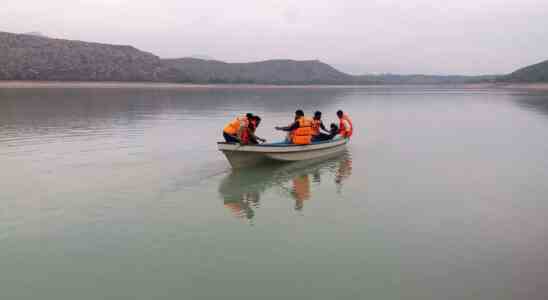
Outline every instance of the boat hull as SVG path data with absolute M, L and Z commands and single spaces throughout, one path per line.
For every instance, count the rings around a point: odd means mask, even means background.
M 338 139 L 335 140 L 307 145 L 273 144 L 251 145 L 244 145 L 225 143 L 218 143 L 219 150 L 222 151 L 233 168 L 238 168 L 270 162 L 286 162 L 310 160 L 327 157 L 331 157 L 340 154 L 346 149 L 347 139 Z

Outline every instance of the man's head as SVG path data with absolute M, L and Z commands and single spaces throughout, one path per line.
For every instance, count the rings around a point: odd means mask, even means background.
M 246 115 L 247 119 L 251 120 L 253 118 L 253 114 L 251 113 L 247 113 Z
M 333 132 L 338 132 L 338 127 L 335 123 L 331 123 L 330 126 L 330 130 L 333 134 Z
M 342 110 L 338 110 L 337 113 L 336 113 L 339 118 L 342 118 L 343 116 L 343 111 Z
M 295 116 L 298 117 L 303 117 L 304 115 L 304 114 L 303 110 L 300 109 L 295 111 Z
M 320 111 L 316 111 L 314 114 L 314 119 L 319 120 L 321 119 L 322 113 Z

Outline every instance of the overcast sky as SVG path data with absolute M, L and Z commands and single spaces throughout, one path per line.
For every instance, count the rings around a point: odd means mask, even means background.
M 548 59 L 548 0 L 340 0 L 336 1 L 318 0 L 218 0 L 154 0 L 0 0 L 0 31 L 17 32 L 39 31 L 52 37 L 130 45 L 166 58 L 187 56 L 196 54 L 230 62 L 254 61 L 277 58 L 306 59 L 318 59 L 351 73 L 387 73 L 478 74 L 506 73 L 523 66 Z

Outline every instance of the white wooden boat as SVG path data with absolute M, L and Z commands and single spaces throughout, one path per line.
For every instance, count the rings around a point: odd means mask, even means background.
M 218 142 L 218 149 L 223 152 L 226 157 L 233 168 L 239 168 L 258 164 L 271 161 L 285 162 L 309 160 L 333 156 L 342 153 L 345 149 L 349 139 L 337 138 L 329 141 L 315 142 L 308 145 L 299 145 L 283 143 L 270 143 L 254 145 L 242 145 L 235 143 Z

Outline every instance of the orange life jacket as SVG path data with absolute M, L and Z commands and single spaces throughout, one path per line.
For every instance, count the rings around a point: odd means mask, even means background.
M 312 135 L 314 136 L 318 136 L 320 133 L 321 120 L 312 119 Z
M 303 145 L 312 143 L 311 142 L 312 136 L 312 120 L 308 118 L 304 117 L 301 117 L 297 120 L 299 124 L 299 128 L 295 129 L 291 135 L 293 144 Z
M 352 122 L 350 118 L 347 114 L 342 114 L 344 115 L 340 118 L 339 127 L 339 134 L 344 138 L 349 138 L 352 136 L 353 130 L 353 126 Z M 345 124 L 344 126 L 344 121 L 347 121 L 350 126 L 350 129 L 346 129 Z
M 249 122 L 246 116 L 239 116 L 234 119 L 225 126 L 223 130 L 226 133 L 232 135 L 237 135 L 240 133 L 240 129 L 244 129 L 248 127 Z

